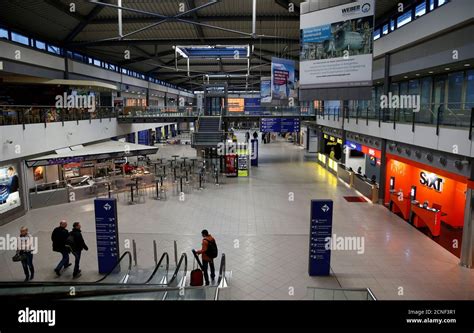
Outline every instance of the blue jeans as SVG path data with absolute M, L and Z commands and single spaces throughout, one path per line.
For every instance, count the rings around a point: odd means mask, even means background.
M 33 253 L 31 252 L 25 252 L 27 251 L 21 253 L 26 256 L 25 260 L 23 260 L 21 261 L 22 265 L 25 275 L 26 279 L 33 279 L 34 275 L 33 257 Z
M 62 254 L 62 258 L 58 264 L 55 270 L 58 271 L 60 271 L 63 267 L 65 268 L 69 263 L 69 252 L 65 249 L 60 252 Z
M 76 251 L 78 252 L 72 252 L 75 258 L 75 263 L 74 267 L 73 276 L 76 276 L 79 272 L 79 268 L 81 256 L 81 251 Z

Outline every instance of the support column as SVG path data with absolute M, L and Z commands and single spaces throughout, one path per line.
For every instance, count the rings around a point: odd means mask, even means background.
M 460 265 L 469 268 L 473 268 L 474 264 L 474 220 L 473 222 L 474 214 L 473 210 L 474 208 L 474 167 L 471 167 L 471 176 L 468 185 L 466 193 L 466 201 L 464 209 L 464 222 L 462 239 L 460 259 Z M 471 166 L 474 159 L 471 158 Z
M 386 150 L 387 140 L 382 138 L 381 143 L 381 162 L 380 167 L 379 188 L 379 204 L 383 204 L 385 192 L 386 184 L 385 185 L 386 173 L 386 165 L 387 161 L 386 156 Z

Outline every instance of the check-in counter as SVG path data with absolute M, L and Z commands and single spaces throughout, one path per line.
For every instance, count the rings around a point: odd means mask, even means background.
M 353 187 L 361 193 L 366 197 L 370 199 L 373 203 L 377 203 L 378 201 L 378 185 L 373 183 L 358 175 L 353 176 Z
M 391 211 L 395 213 L 401 213 L 401 214 L 405 220 L 409 220 L 410 216 L 411 200 L 409 196 L 404 195 L 400 192 L 395 190 L 390 190 L 390 203 Z
M 355 172 L 347 170 L 342 164 L 339 164 L 337 171 L 337 174 L 338 178 L 339 178 L 345 182 L 351 187 L 353 187 L 353 183 L 354 173 Z
M 415 200 L 412 204 L 413 224 L 416 228 L 428 227 L 432 235 L 436 237 L 440 235 L 441 225 L 441 218 L 442 214 L 440 210 L 434 209 L 436 208 L 425 207 L 417 202 Z

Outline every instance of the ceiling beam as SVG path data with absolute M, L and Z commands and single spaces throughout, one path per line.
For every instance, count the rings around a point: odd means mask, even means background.
M 182 18 L 192 18 L 198 22 L 239 22 L 252 23 L 252 16 L 243 15 L 241 16 L 234 15 L 230 16 L 199 16 L 196 19 L 189 15 L 183 15 Z M 257 16 L 257 22 L 273 22 L 277 21 L 290 22 L 299 22 L 299 16 L 292 15 L 290 16 L 283 16 L 279 15 L 277 18 L 273 15 L 266 16 Z M 123 16 L 123 24 L 148 23 L 152 23 L 156 22 L 156 18 L 152 18 L 149 16 L 131 17 Z M 95 24 L 99 25 L 108 24 L 112 24 L 117 22 L 117 18 L 112 17 L 108 18 L 103 18 L 92 20 L 89 24 Z
M 69 5 L 66 5 L 59 1 L 53 0 L 45 0 L 45 3 L 57 9 L 63 13 L 79 21 L 79 22 L 83 22 L 85 19 L 85 17 L 75 12 L 71 12 Z
M 174 39 L 170 38 L 166 39 L 157 38 L 145 39 L 135 39 L 113 40 L 91 41 L 83 41 L 71 43 L 67 43 L 72 47 L 77 46 L 112 46 L 135 45 L 204 45 L 209 44 L 213 45 L 222 44 L 247 44 L 253 40 L 250 36 L 248 37 L 229 37 L 207 38 L 205 42 L 201 42 L 199 38 L 188 38 Z M 299 38 L 277 37 L 259 37 L 259 44 L 266 45 L 270 45 L 278 43 L 299 43 Z
M 194 25 L 194 27 L 196 31 L 198 37 L 200 38 L 201 42 L 205 42 L 204 33 L 202 27 L 198 25 Z M 196 8 L 195 1 L 193 0 L 186 0 L 188 8 L 190 9 L 194 9 Z M 199 17 L 198 16 L 195 10 L 192 13 L 192 18 L 197 21 Z
M 92 20 L 101 12 L 104 7 L 103 5 L 98 4 L 93 7 L 93 8 L 84 18 L 67 36 L 64 41 L 66 43 L 73 41 L 74 39 L 89 23 Z M 69 8 L 68 6 L 68 10 L 69 12 Z

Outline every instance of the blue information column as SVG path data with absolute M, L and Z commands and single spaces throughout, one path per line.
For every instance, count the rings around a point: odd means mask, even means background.
M 258 166 L 258 139 L 251 139 L 251 166 Z
M 117 263 L 120 255 L 119 248 L 118 230 L 117 207 L 116 198 L 99 198 L 94 200 L 95 214 L 96 232 L 97 248 L 99 272 L 101 274 L 105 274 L 111 272 Z M 120 270 L 119 266 L 116 271 Z
M 310 232 L 309 255 L 309 276 L 326 276 L 330 274 L 330 260 L 331 252 L 330 248 L 325 248 L 328 243 L 328 238 L 331 238 L 332 234 L 333 200 L 311 200 L 311 221 Z

